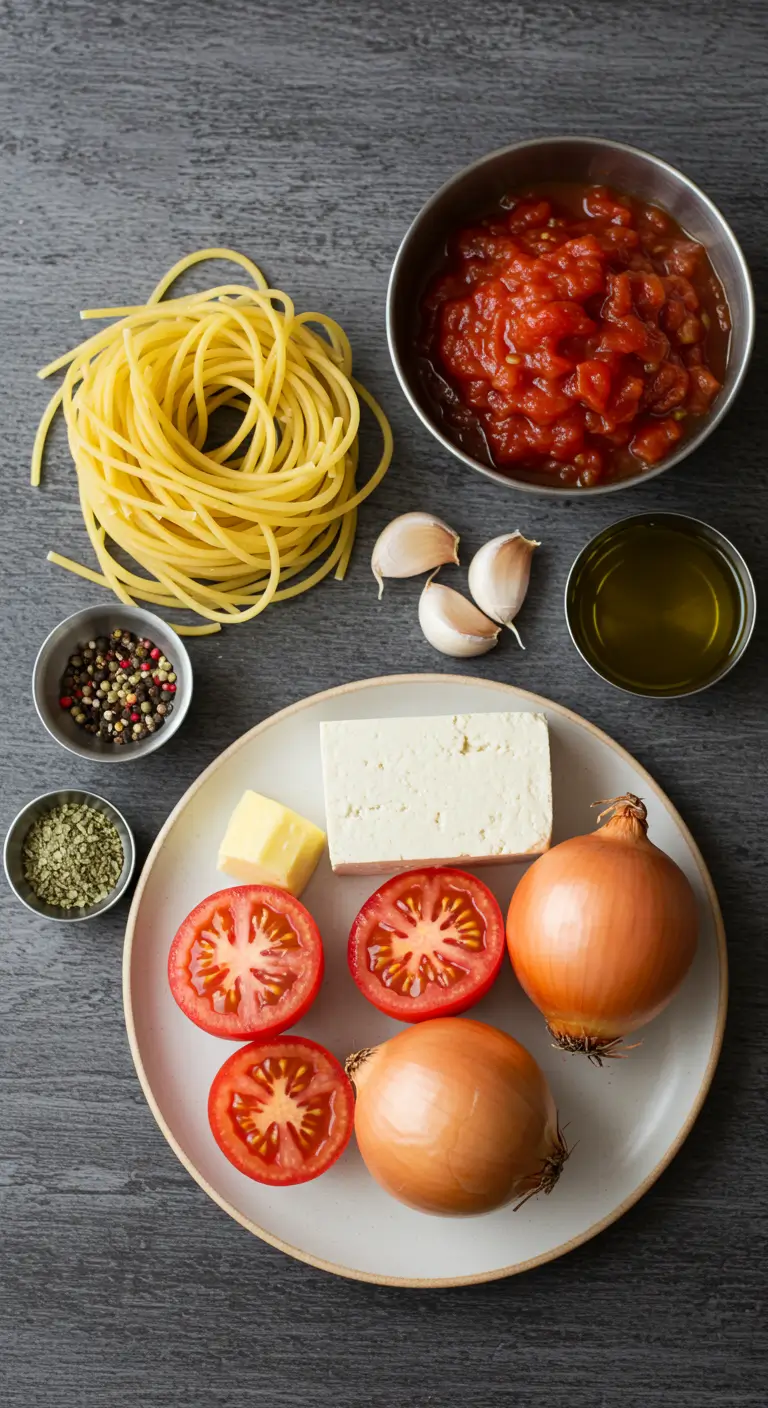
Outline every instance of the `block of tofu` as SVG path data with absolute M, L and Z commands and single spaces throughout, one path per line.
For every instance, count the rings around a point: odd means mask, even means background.
M 249 790 L 243 794 L 232 815 L 219 849 L 218 868 L 231 877 L 244 883 L 273 885 L 298 897 L 308 882 L 325 848 L 326 834 L 311 822 L 276 801 Z
M 328 838 L 332 869 L 338 873 L 377 873 L 401 870 L 425 863 L 496 864 L 541 854 L 550 847 L 552 826 L 552 793 L 548 726 L 543 714 L 502 712 L 431 717 L 329 722 L 320 724 Z

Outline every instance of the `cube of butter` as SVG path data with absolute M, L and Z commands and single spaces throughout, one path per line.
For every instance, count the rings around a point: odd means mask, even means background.
M 246 790 L 233 812 L 219 850 L 218 869 L 233 878 L 248 884 L 268 884 L 287 891 L 298 897 L 310 879 L 324 850 L 326 840 L 325 833 L 312 823 L 283 805 L 251 790 Z

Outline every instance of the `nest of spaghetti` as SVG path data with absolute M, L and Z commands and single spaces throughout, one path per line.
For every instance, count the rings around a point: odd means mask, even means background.
M 111 589 L 123 603 L 145 602 L 169 612 L 186 608 L 202 623 L 176 625 L 183 634 L 208 634 L 258 616 L 271 603 L 302 594 L 329 574 L 344 578 L 354 541 L 358 506 L 379 485 L 393 454 L 391 429 L 377 401 L 353 377 L 350 343 L 339 324 L 321 313 L 297 313 L 288 295 L 270 287 L 257 265 L 233 250 L 205 250 L 185 257 L 160 281 L 145 305 L 85 310 L 83 318 L 112 319 L 109 326 L 39 372 L 42 378 L 66 368 L 64 380 L 43 414 L 33 451 L 32 484 L 40 483 L 46 438 L 59 409 L 63 414 L 78 481 L 83 519 L 99 566 L 97 571 L 52 551 L 48 560 Z M 219 258 L 240 265 L 251 282 L 226 284 L 182 296 L 167 297 L 174 282 L 194 264 Z M 384 444 L 378 465 L 362 487 L 357 486 L 361 402 L 367 405 L 380 426 Z M 228 425 L 223 443 L 215 443 L 223 419 Z

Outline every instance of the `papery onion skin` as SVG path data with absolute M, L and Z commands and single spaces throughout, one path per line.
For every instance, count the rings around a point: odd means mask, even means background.
M 532 1002 L 542 1011 L 554 1040 L 565 1049 L 584 1052 L 599 1063 L 602 1056 L 624 1054 L 615 1049 L 622 1038 L 653 1020 L 666 1006 L 680 986 L 695 956 L 698 930 L 697 904 L 691 885 L 676 863 L 647 838 L 646 809 L 640 799 L 629 794 L 607 805 L 612 819 L 593 833 L 563 841 L 541 857 L 526 872 L 513 893 L 507 917 L 508 950 L 518 980 Z
M 346 1067 L 356 1089 L 355 1130 L 361 1155 L 371 1175 L 393 1197 L 415 1210 L 449 1217 L 486 1213 L 515 1199 L 522 1202 L 537 1192 L 551 1192 L 567 1154 L 559 1127 L 555 1104 L 544 1075 L 528 1051 L 507 1034 L 478 1021 L 454 1018 L 436 1018 L 403 1031 L 382 1045 L 350 1057 Z

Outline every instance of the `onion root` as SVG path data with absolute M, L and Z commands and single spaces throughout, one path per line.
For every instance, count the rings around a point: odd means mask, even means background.
M 586 1055 L 590 1062 L 601 1068 L 605 1059 L 626 1059 L 629 1052 L 640 1046 L 643 1042 L 637 1042 L 624 1048 L 622 1037 L 604 1038 L 597 1038 L 586 1035 L 577 1037 L 569 1033 L 560 1033 L 547 1023 L 547 1031 L 553 1039 L 553 1046 L 566 1052 Z
M 558 1124 L 556 1142 L 551 1152 L 545 1160 L 539 1175 L 539 1181 L 514 1205 L 512 1211 L 517 1212 L 531 1198 L 541 1193 L 548 1195 L 553 1191 L 559 1179 L 564 1165 L 570 1156 L 575 1146 L 568 1147 L 562 1130 Z
M 370 1059 L 378 1048 L 376 1047 L 370 1047 L 361 1049 L 350 1054 L 344 1062 L 344 1069 L 353 1086 L 353 1090 L 357 1095 L 357 1089 L 355 1081 L 355 1076 L 359 1074 L 362 1068 Z

